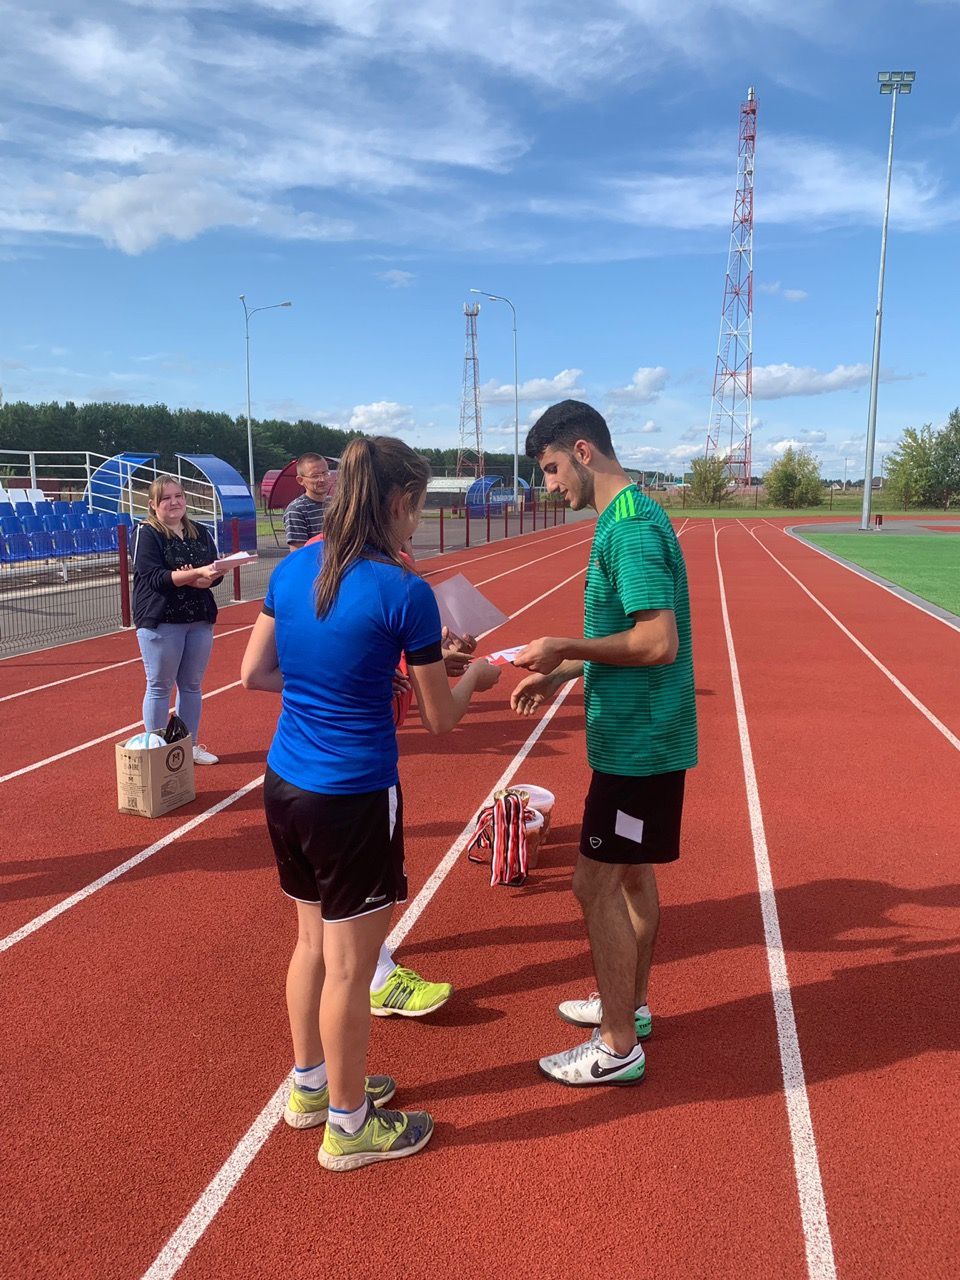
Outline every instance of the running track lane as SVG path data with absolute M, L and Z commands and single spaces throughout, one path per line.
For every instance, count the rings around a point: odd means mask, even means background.
M 755 538 L 792 573 L 889 668 L 956 733 L 960 736 L 960 633 L 932 615 L 840 565 L 797 540 L 766 525 L 747 525 Z
M 960 1017 L 946 993 L 956 988 L 959 888 L 956 882 L 956 852 L 960 844 L 959 754 L 765 553 L 742 527 L 723 530 L 719 542 L 761 793 L 777 799 L 768 805 L 767 832 L 831 1230 L 841 1277 L 869 1279 L 888 1273 L 931 1280 L 956 1274 L 958 1175 L 955 1063 Z M 900 613 L 909 609 L 878 590 L 871 602 L 892 668 L 902 679 L 914 640 Z M 931 621 L 947 653 L 955 646 L 950 631 Z M 859 594 L 851 574 L 850 600 Z

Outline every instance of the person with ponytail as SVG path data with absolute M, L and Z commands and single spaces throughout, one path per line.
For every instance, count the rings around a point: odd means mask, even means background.
M 208 530 L 187 518 L 185 493 L 178 479 L 165 473 L 156 477 L 148 489 L 148 516 L 137 528 L 134 543 L 133 618 L 148 682 L 143 704 L 144 730 L 162 733 L 167 726 L 172 686 L 177 685 L 176 711 L 188 728 L 193 740 L 193 757 L 196 764 L 215 765 L 219 758 L 198 742 L 202 702 L 201 684 L 210 656 L 218 608 L 211 589 L 223 579 L 211 567 L 218 550 Z
M 276 567 L 241 666 L 244 687 L 282 694 L 281 712 L 267 760 L 263 799 L 282 890 L 297 903 L 298 935 L 288 971 L 286 992 L 295 1063 L 294 1079 L 283 1117 L 294 1128 L 326 1127 L 318 1158 L 325 1169 L 341 1171 L 414 1154 L 428 1143 L 434 1128 L 429 1113 L 385 1110 L 397 1087 L 391 1076 L 364 1076 L 370 1025 L 370 988 L 394 907 L 408 896 L 403 853 L 403 814 L 393 702 L 395 670 L 403 652 L 424 725 L 432 734 L 446 733 L 462 719 L 474 693 L 494 687 L 501 671 L 483 660 L 471 663 L 452 688 L 444 666 L 439 610 L 430 586 L 404 563 L 401 550 L 419 523 L 429 476 L 427 460 L 397 439 L 358 437 L 341 456 L 337 490 L 325 514 L 325 541 L 297 550 Z

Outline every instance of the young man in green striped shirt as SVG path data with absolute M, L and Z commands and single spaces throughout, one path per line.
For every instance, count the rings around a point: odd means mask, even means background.
M 586 576 L 584 638 L 541 637 L 526 647 L 513 661 L 532 672 L 514 690 L 511 701 L 518 713 L 530 715 L 565 682 L 583 674 L 588 762 L 594 771 L 586 800 L 573 889 L 584 913 L 599 991 L 586 999 L 564 1001 L 557 1012 L 569 1023 L 596 1028 L 588 1042 L 540 1060 L 542 1071 L 567 1085 L 628 1084 L 642 1080 L 645 1064 L 642 1044 L 653 1028 L 647 989 L 660 912 L 654 865 L 678 859 L 685 772 L 697 763 L 697 733 L 689 602 L 685 565 L 677 537 L 663 509 L 634 486 L 615 456 L 609 431 L 601 415 L 585 403 L 569 400 L 548 408 L 528 434 L 525 452 L 541 466 L 548 490 L 561 495 L 575 511 L 589 507 L 599 512 Z

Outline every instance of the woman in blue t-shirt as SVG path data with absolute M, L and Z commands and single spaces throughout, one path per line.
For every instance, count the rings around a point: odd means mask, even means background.
M 282 710 L 268 757 L 263 799 L 282 890 L 297 903 L 299 931 L 287 978 L 287 1001 L 296 1065 L 284 1119 L 298 1129 L 327 1123 L 318 1160 L 335 1172 L 416 1153 L 430 1140 L 434 1124 L 428 1113 L 381 1110 L 397 1087 L 389 1076 L 364 1077 L 370 1022 L 370 984 L 395 903 L 406 901 L 402 814 L 393 708 L 393 678 L 402 651 L 424 723 L 431 733 L 447 733 L 463 718 L 473 694 L 496 684 L 500 669 L 482 660 L 472 663 L 453 688 L 448 682 L 442 654 L 440 614 L 430 586 L 402 563 L 401 549 L 419 524 L 430 470 L 426 460 L 397 439 L 378 437 L 351 441 L 341 458 L 337 491 L 325 515 L 325 542 L 299 550 L 276 566 L 241 667 L 244 687 L 282 693 Z

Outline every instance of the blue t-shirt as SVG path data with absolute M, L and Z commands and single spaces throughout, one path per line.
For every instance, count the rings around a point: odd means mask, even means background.
M 290 553 L 272 573 L 263 610 L 275 618 L 277 651 L 284 684 L 281 712 L 267 762 L 282 779 L 299 788 L 323 794 L 361 794 L 389 788 L 398 782 L 398 753 L 393 711 L 392 680 L 401 654 L 441 645 L 440 613 L 431 587 L 419 577 L 392 564 L 360 559 L 344 573 L 334 605 L 323 620 L 316 617 L 313 587 L 324 556 L 322 542 Z

